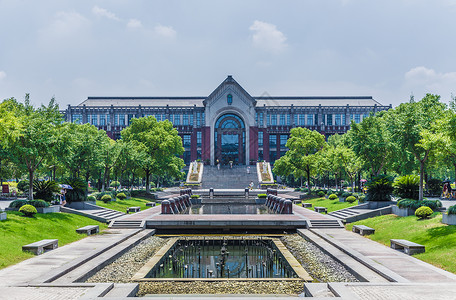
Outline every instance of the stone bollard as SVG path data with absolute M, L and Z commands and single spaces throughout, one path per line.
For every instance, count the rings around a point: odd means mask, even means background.
M 284 207 L 282 211 L 282 214 L 292 214 L 293 204 L 292 206 L 292 201 L 290 200 L 285 200 L 284 203 Z
M 277 210 L 276 212 L 279 214 L 281 214 L 284 207 L 285 198 L 284 200 L 284 198 L 280 198 Z
M 161 204 L 161 213 L 164 214 L 173 214 L 173 213 L 170 206 L 170 202 L 167 200 L 163 200 Z
M 176 202 L 175 198 L 171 198 L 170 200 L 169 198 L 170 206 L 170 207 L 172 211 L 174 214 L 178 214 L 179 212 L 175 202 Z
M 245 198 L 248 199 L 249 197 L 249 188 L 245 188 Z
M 211 188 L 209 190 L 209 195 L 210 199 L 213 199 L 214 195 L 214 190 L 215 189 Z

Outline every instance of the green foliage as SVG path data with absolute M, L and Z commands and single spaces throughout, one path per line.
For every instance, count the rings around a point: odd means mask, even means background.
M 450 215 L 456 215 L 456 205 L 452 205 L 454 206 L 450 206 L 448 209 L 447 214 Z
M 71 177 L 66 179 L 65 179 L 63 183 L 66 184 L 70 185 L 73 189 L 71 190 L 67 190 L 66 195 L 66 201 L 69 202 L 79 202 L 86 201 L 86 197 L 87 183 L 83 179 L 75 177 Z
M 392 193 L 394 189 L 392 185 L 392 181 L 391 178 L 385 175 L 382 175 L 375 177 L 370 181 L 365 184 L 368 189 L 366 199 L 368 201 L 391 201 Z
M 58 184 L 54 181 L 50 180 L 44 180 L 42 181 L 36 180 L 33 182 L 34 194 L 34 198 L 42 199 L 46 201 L 50 201 L 54 200 L 55 194 L 59 192 L 60 188 Z
M 420 207 L 425 206 L 429 207 L 434 210 L 436 210 L 441 207 L 442 207 L 442 203 L 438 200 L 425 200 L 421 201 L 413 199 L 409 199 L 405 198 L 407 199 L 402 199 L 397 202 L 397 206 L 400 208 L 409 208 L 415 210 L 419 208 Z
M 430 208 L 426 206 L 420 206 L 415 212 L 415 216 L 416 216 L 421 219 L 423 219 L 427 218 L 433 214 L 433 210 Z
M 294 191 L 301 191 L 301 189 L 299 188 L 295 188 Z
M 51 206 L 49 204 L 49 203 L 43 200 L 39 199 L 36 199 L 29 201 L 28 205 L 29 204 L 35 207 L 36 208 L 43 208 Z
M 429 179 L 427 182 L 428 192 L 432 195 L 440 195 L 440 194 L 442 191 L 442 187 L 443 185 L 441 180 L 433 178 L 434 179 Z
M 95 196 L 91 195 L 92 196 L 88 196 L 87 200 L 90 201 L 96 201 L 97 200 Z
M 421 201 L 422 206 L 426 206 L 430 207 L 434 211 L 442 207 L 442 204 L 440 200 L 428 200 L 424 199 L 426 200 Z
M 131 195 L 132 197 L 136 197 L 145 193 L 147 191 L 144 189 L 140 189 L 142 190 L 133 190 L 131 191 Z
M 112 181 L 110 185 L 110 186 L 115 188 L 120 186 L 120 182 L 118 181 Z
M 17 209 L 29 203 L 28 200 L 17 199 L 19 200 L 15 200 L 10 203 L 9 206 L 11 208 Z
M 365 200 L 366 196 L 365 195 L 361 195 L 361 197 L 360 195 L 358 199 L 359 203 L 363 203 L 367 200 Z
M 341 196 L 345 198 L 353 195 L 351 194 L 353 193 L 348 192 L 343 192 Z
M 343 191 L 338 191 L 337 190 L 336 195 L 340 197 L 341 196 L 346 192 Z
M 325 196 L 325 192 L 324 191 L 320 191 L 316 194 L 320 197 L 324 197 Z
M 17 185 L 17 189 L 23 192 L 28 192 L 29 186 L 29 185 L 28 181 L 22 180 L 23 181 L 19 181 Z
M 195 195 L 191 195 L 192 200 L 193 199 L 197 199 L 200 198 L 200 195 L 194 194 Z
M 26 217 L 33 217 L 37 212 L 36 208 L 34 206 L 27 204 L 25 205 L 23 205 L 19 210 L 19 212 L 23 213 Z
M 352 203 L 356 201 L 356 198 L 353 196 L 349 196 L 344 200 L 350 203 Z
M 261 198 L 259 199 L 263 198 L 267 198 L 267 194 L 258 194 L 258 198 Z
M 112 199 L 111 195 L 107 194 L 106 194 L 101 197 L 101 201 L 105 202 L 106 203 L 112 200 Z
M 335 194 L 330 194 L 332 195 L 329 195 L 328 199 L 333 200 L 337 199 L 339 197 Z
M 118 199 L 123 200 L 127 198 L 127 196 L 123 193 L 118 193 L 116 196 Z
M 419 197 L 419 188 L 420 180 L 418 175 L 404 175 L 406 176 L 401 176 L 395 179 L 394 183 L 393 184 L 394 189 L 394 193 L 398 196 L 402 198 L 418 199 Z

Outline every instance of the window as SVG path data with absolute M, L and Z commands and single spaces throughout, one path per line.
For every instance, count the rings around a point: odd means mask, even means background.
M 288 137 L 288 135 L 280 135 L 280 146 L 281 148 L 285 147 Z
M 72 117 L 72 122 L 77 124 L 81 124 L 82 122 L 82 115 L 80 114 L 73 114 Z
M 327 125 L 333 125 L 332 114 L 327 114 L 326 117 Z
M 259 161 L 263 160 L 263 150 L 259 150 L 258 153 L 258 160 L 261 160 Z
M 197 134 L 197 147 L 201 147 L 202 143 L 202 132 L 198 131 Z
M 355 123 L 360 123 L 360 114 L 355 114 Z
M 106 115 L 100 115 L 100 126 L 105 126 L 106 124 Z
M 335 117 L 335 125 L 341 125 L 341 116 L 340 114 L 336 114 Z
M 314 125 L 314 116 L 312 115 L 307 115 L 307 125 L 310 126 Z
M 264 123 L 263 112 L 260 112 L 259 115 L 259 126 L 260 126 L 262 127 Z
M 258 145 L 259 147 L 263 147 L 263 132 L 261 131 L 259 132 L 258 133 Z
M 194 118 L 193 113 L 192 111 L 189 115 L 189 125 L 193 126 L 193 122 Z
M 299 117 L 299 124 L 300 126 L 304 126 L 306 123 L 305 124 L 305 119 L 306 115 L 304 114 L 300 114 Z
M 133 114 L 128 114 L 128 118 L 127 116 L 128 121 L 128 125 L 132 124 L 131 123 L 131 121 L 134 117 L 134 115 Z M 163 118 L 162 120 L 164 120 Z
M 118 124 L 118 115 L 116 114 L 114 114 L 114 125 L 117 126 Z
M 277 146 L 277 136 L 272 134 L 270 135 L 269 136 L 269 146 L 272 148 Z
M 293 118 L 294 125 L 298 125 L 298 116 L 299 115 L 295 114 L 294 113 Z
M 227 101 L 228 105 L 232 105 L 233 99 L 232 95 L 230 94 L 228 94 L 227 97 Z
M 282 114 L 280 116 L 280 125 L 285 125 L 285 116 L 286 115 Z
M 287 114 L 287 124 L 285 125 L 289 125 L 287 126 L 291 125 L 290 119 L 291 121 L 290 117 L 291 119 L 290 114 Z
M 346 116 L 344 113 L 342 116 L 342 125 L 346 125 Z
M 110 123 L 111 121 L 111 117 L 108 113 L 108 115 L 106 115 L 107 124 L 112 124 Z
M 173 124 L 176 126 L 180 125 L 180 116 L 179 114 L 175 114 L 173 118 L 174 120 Z
M 269 113 L 266 117 L 267 121 L 267 125 L 269 128 L 270 124 L 270 116 Z
M 206 125 L 205 124 L 205 114 L 203 111 L 202 116 L 202 126 Z
M 183 138 L 183 146 L 186 147 L 190 147 L 191 145 L 191 135 L 184 135 Z
M 272 115 L 271 116 L 271 125 L 273 126 L 277 125 L 277 116 L 278 115 L 274 114 Z
M 255 113 L 255 121 L 258 125 L 258 113 Z
M 124 114 L 120 114 L 119 117 L 119 125 L 124 126 L 125 124 L 125 116 Z
M 274 163 L 276 159 L 277 151 L 270 151 L 270 162 Z
M 196 124 L 198 127 L 201 126 L 201 114 L 202 113 L 198 112 L 196 114 Z
M 183 117 L 183 125 L 189 125 L 189 119 L 187 114 L 184 114 Z

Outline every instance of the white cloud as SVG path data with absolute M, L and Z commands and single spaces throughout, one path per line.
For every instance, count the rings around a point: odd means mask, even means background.
M 154 31 L 157 35 L 168 38 L 173 38 L 176 36 L 177 32 L 170 26 L 169 26 L 158 25 L 154 27 Z
M 92 9 L 92 13 L 96 15 L 96 16 L 105 17 L 109 19 L 115 20 L 116 21 L 120 21 L 120 20 L 114 13 L 107 10 L 108 9 L 101 8 L 97 6 L 94 6 Z
M 140 20 L 134 19 L 130 19 L 127 24 L 127 28 L 135 29 L 137 28 L 141 28 L 142 26 L 142 24 Z
M 456 72 L 441 73 L 423 66 L 421 66 L 410 69 L 405 75 L 406 86 L 414 91 L 415 90 L 423 94 L 428 93 L 434 93 L 446 96 L 455 91 L 456 83 Z
M 0 81 L 6 78 L 7 74 L 6 76 L 6 72 L 2 71 L 0 71 Z
M 40 31 L 42 38 L 52 40 L 54 39 L 71 37 L 75 34 L 89 27 L 90 23 L 86 18 L 78 13 L 74 12 L 67 12 L 61 11 L 56 13 L 55 18 L 51 24 L 45 29 Z
M 256 20 L 255 20 L 253 24 L 248 28 L 254 32 L 252 39 L 254 46 L 267 51 L 274 53 L 278 53 L 283 51 L 287 47 L 286 40 L 287 39 L 283 33 L 276 28 L 276 25 Z

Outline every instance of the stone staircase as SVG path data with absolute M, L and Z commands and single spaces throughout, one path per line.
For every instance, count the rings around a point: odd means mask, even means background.
M 338 219 L 345 223 L 355 222 L 356 221 L 365 219 L 376 216 L 383 215 L 391 213 L 391 206 L 385 206 L 385 207 L 370 209 L 367 203 L 351 207 L 328 213 L 328 215 Z
M 247 166 L 234 166 L 231 168 L 228 166 L 221 166 L 219 171 L 216 166 L 205 166 L 202 178 L 202 188 L 205 189 L 213 188 L 216 189 L 243 189 L 247 187 L 253 180 L 254 188 L 257 188 L 258 184 L 257 172 L 255 166 L 250 166 L 250 174 L 247 173 Z
M 308 227 L 311 228 L 344 228 L 340 220 L 334 219 L 328 219 L 326 220 L 309 220 Z
M 141 220 L 114 220 L 110 222 L 109 227 L 109 228 L 116 229 L 136 229 L 145 228 L 145 222 Z
M 61 211 L 64 212 L 76 214 L 88 217 L 89 218 L 105 223 L 109 223 L 110 221 L 120 217 L 126 215 L 125 213 L 119 211 L 113 210 L 99 206 L 95 205 L 87 205 L 91 207 L 89 208 L 91 209 L 75 209 L 67 207 L 61 207 Z

